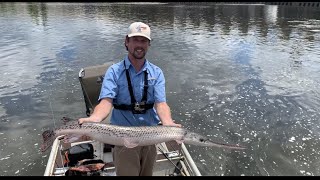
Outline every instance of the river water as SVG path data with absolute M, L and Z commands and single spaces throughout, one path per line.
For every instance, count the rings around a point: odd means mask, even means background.
M 234 5 L 220 4 L 199 4 L 195 5 L 154 3 L 146 4 L 134 3 L 130 4 L 122 3 L 0 3 L 0 92 L 0 175 L 25 176 L 43 175 L 49 152 L 41 153 L 39 149 L 42 141 L 41 135 L 44 130 L 58 125 L 63 116 L 76 118 L 85 116 L 85 107 L 77 73 L 82 67 L 102 64 L 109 61 L 118 62 L 127 54 L 123 44 L 127 27 L 134 21 L 142 21 L 151 25 L 153 41 L 146 58 L 163 69 L 166 79 L 167 100 L 172 112 L 173 118 L 187 128 L 221 142 L 248 146 L 247 150 L 241 151 L 191 146 L 187 145 L 202 175 L 233 176 L 257 176 L 320 175 L 320 129 L 319 125 L 320 91 L 320 8 L 310 8 L 269 5 L 238 4 Z

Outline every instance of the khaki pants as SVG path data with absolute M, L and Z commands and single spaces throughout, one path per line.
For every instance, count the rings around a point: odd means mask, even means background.
M 155 163 L 157 154 L 156 147 L 155 145 L 151 145 L 149 146 L 138 146 L 134 148 L 127 148 L 123 146 L 115 146 L 113 149 L 113 158 L 117 176 L 152 176 L 154 163 Z

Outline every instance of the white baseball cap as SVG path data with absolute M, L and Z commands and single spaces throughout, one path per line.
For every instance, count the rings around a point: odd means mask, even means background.
M 151 38 L 150 36 L 151 32 L 150 28 L 147 24 L 140 22 L 135 22 L 131 24 L 128 29 L 128 37 L 138 36 L 142 36 L 148 38 L 151 42 Z

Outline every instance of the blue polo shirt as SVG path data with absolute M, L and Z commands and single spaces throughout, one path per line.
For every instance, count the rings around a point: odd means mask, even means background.
M 161 69 L 155 65 L 146 60 L 141 70 L 136 73 L 134 68 L 130 62 L 127 55 L 125 59 L 115 64 L 111 65 L 105 73 L 103 82 L 99 98 L 99 101 L 104 98 L 109 98 L 113 99 L 113 104 L 127 104 L 127 105 L 131 104 L 131 99 L 130 94 L 128 89 L 128 85 L 125 68 L 129 70 L 129 74 L 131 79 L 133 93 L 135 97 L 136 101 L 141 102 L 144 86 L 144 71 L 146 70 L 148 74 L 148 83 L 147 104 L 161 102 L 166 102 L 165 85 L 165 80 L 164 75 Z M 145 114 L 134 114 L 129 110 L 121 110 L 113 108 L 111 117 L 110 122 L 112 124 L 124 126 L 148 126 L 157 125 L 160 121 L 158 116 L 154 108 L 148 109 Z M 124 61 L 126 66 L 124 68 Z

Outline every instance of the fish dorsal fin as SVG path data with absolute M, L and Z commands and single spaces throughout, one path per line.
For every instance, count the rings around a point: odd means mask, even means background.
M 68 123 L 69 122 L 74 120 L 68 117 L 62 117 L 61 121 L 62 121 L 65 126 L 67 122 Z
M 128 148 L 133 148 L 138 146 L 140 142 L 139 140 L 135 140 L 128 138 L 124 138 L 123 142 L 124 140 L 124 146 Z

